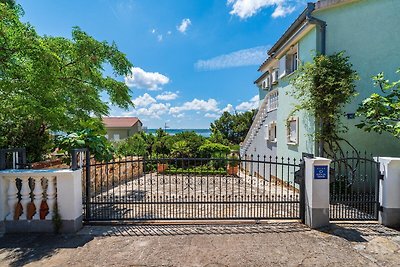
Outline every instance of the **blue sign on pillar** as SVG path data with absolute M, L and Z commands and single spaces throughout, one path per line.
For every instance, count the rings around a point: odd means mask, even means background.
M 314 179 L 328 179 L 328 166 L 314 166 Z

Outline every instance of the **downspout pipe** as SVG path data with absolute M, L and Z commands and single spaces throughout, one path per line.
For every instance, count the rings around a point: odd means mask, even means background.
M 326 29 L 327 23 L 324 21 L 319 19 L 312 16 L 312 13 L 315 9 L 315 3 L 308 3 L 307 6 L 306 19 L 308 23 L 316 25 L 320 33 L 320 54 L 325 55 L 326 53 Z M 321 140 L 318 143 L 318 151 L 317 155 L 321 157 L 325 156 L 324 155 L 324 142 L 325 141 Z M 323 126 L 323 122 L 322 120 L 318 122 L 317 122 L 322 133 Z

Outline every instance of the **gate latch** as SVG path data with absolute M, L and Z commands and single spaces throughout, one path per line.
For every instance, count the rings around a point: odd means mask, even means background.
M 379 171 L 378 177 L 380 180 L 384 180 L 384 174 L 380 172 Z

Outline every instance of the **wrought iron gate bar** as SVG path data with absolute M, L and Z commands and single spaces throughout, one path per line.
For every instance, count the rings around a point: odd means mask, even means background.
M 363 153 L 359 152 L 357 153 L 353 152 L 350 156 L 347 152 L 346 157 L 333 160 L 331 164 L 330 208 L 330 216 L 332 220 L 378 220 L 379 198 L 379 162 L 375 162 L 372 157 L 365 152 Z
M 157 158 L 135 157 L 131 156 L 106 162 L 87 161 L 84 174 L 90 174 L 89 180 L 84 179 L 83 185 L 86 193 L 83 197 L 84 207 L 84 217 L 86 221 L 143 220 L 193 220 L 260 219 L 300 219 L 300 210 L 299 185 L 294 183 L 294 174 L 301 168 L 295 160 L 281 158 L 263 157 L 250 155 L 243 158 L 228 157 L 198 158 L 175 158 L 163 157 Z

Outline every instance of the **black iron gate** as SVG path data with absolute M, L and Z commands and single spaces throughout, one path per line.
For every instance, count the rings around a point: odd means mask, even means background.
M 354 152 L 350 154 L 347 152 L 345 157 L 333 160 L 331 164 L 330 203 L 330 219 L 335 220 L 377 220 L 380 206 L 379 201 L 379 181 L 380 177 L 379 166 L 379 162 L 374 161 L 371 155 L 366 155 L 368 153 Z
M 300 188 L 294 181 L 295 172 L 299 170 L 299 161 L 280 158 L 246 156 L 242 158 L 233 157 L 203 158 L 160 158 L 126 157 L 107 162 L 88 161 L 84 167 L 83 180 L 84 194 L 83 199 L 84 217 L 87 222 L 94 221 L 129 221 L 178 220 L 219 220 L 242 219 L 300 219 Z

